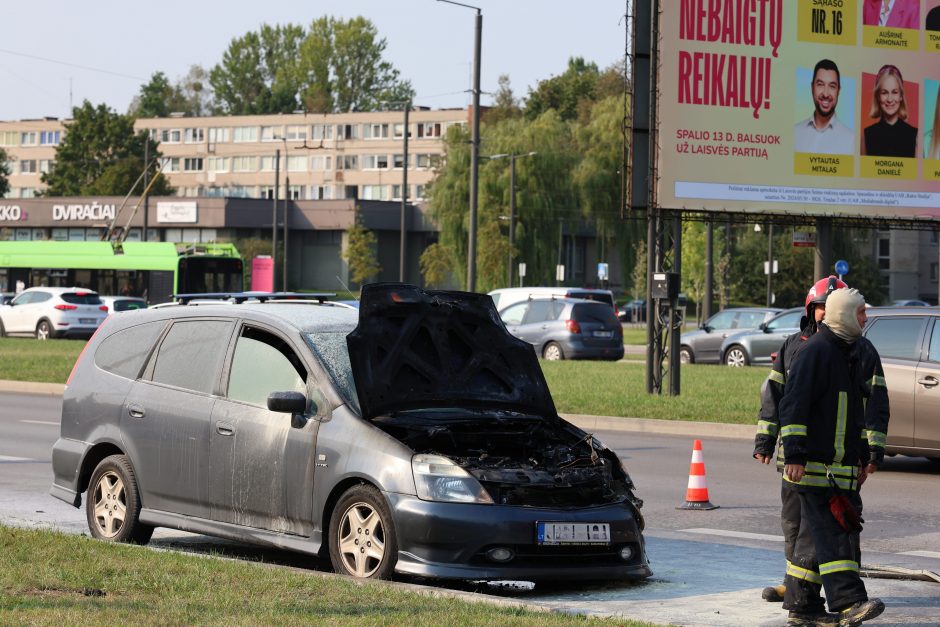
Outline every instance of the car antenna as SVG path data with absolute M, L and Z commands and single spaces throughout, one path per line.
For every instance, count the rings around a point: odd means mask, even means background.
M 351 294 L 353 294 L 352 293 L 347 284 L 342 279 L 342 278 L 337 275 L 336 278 L 340 284 L 345 290 L 347 292 Z M 360 300 L 359 296 L 354 295 L 355 300 L 358 301 Z

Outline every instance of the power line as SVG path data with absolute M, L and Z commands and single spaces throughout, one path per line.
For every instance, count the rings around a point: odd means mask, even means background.
M 48 58 L 4 49 L 0 49 L 0 53 L 38 60 L 50 63 L 62 65 L 91 71 L 139 81 L 146 81 L 148 79 L 112 71 Z

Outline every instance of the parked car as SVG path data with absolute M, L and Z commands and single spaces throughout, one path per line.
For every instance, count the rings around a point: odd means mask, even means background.
M 646 299 L 635 299 L 620 306 L 617 310 L 619 320 L 626 323 L 633 322 L 643 322 L 646 318 Z
M 624 356 L 623 329 L 612 308 L 604 302 L 588 301 L 576 298 L 534 298 L 511 305 L 500 312 L 500 317 L 512 335 L 527 342 L 534 347 L 536 354 L 548 360 L 575 359 L 595 359 L 618 360 Z
M 894 306 L 931 306 L 927 302 L 920 300 L 896 300 L 891 304 Z
M 886 453 L 928 457 L 940 462 L 940 307 L 908 307 L 898 308 L 878 307 L 867 310 L 868 322 L 863 332 L 878 351 L 884 368 L 890 406 L 890 419 L 887 437 Z
M 86 338 L 92 335 L 107 315 L 107 308 L 95 292 L 83 288 L 39 287 L 25 289 L 8 304 L 0 306 L 0 335 L 22 335 L 33 336 L 40 340 L 59 337 Z
M 125 296 L 98 296 L 107 307 L 109 313 L 127 311 L 147 308 L 147 303 L 145 299 L 137 297 Z
M 604 289 L 584 288 L 549 287 L 513 287 L 496 289 L 488 293 L 493 300 L 498 311 L 502 311 L 512 304 L 534 298 L 549 298 L 553 297 L 568 298 L 574 298 L 600 301 L 608 304 L 612 309 L 616 309 L 612 291 Z
M 53 495 L 79 508 L 86 494 L 86 517 L 94 538 L 146 543 L 155 527 L 168 527 L 328 557 L 337 572 L 360 578 L 387 578 L 395 572 L 445 579 L 640 579 L 651 575 L 644 547 L 642 504 L 620 459 L 595 438 L 559 417 L 532 347 L 507 333 L 488 295 L 459 292 L 432 292 L 401 284 L 364 285 L 359 310 L 300 301 L 178 305 L 110 315 L 76 363 L 62 398 L 61 434 L 52 450 Z
M 768 321 L 783 310 L 779 308 L 730 308 L 722 310 L 704 321 L 698 330 L 682 333 L 680 337 L 680 363 L 720 363 L 722 355 L 720 350 L 722 342 L 729 336 L 742 331 L 757 329 L 761 323 Z
M 770 364 L 773 360 L 773 354 L 778 351 L 788 336 L 799 331 L 801 318 L 806 314 L 804 307 L 797 307 L 783 311 L 768 321 L 760 324 L 756 330 L 740 332 L 729 336 L 722 342 L 720 350 L 721 362 L 729 366 L 738 367 L 754 364 Z

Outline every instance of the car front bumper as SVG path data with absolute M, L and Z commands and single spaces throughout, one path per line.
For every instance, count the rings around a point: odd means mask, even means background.
M 409 495 L 386 493 L 394 517 L 399 549 L 397 572 L 421 576 L 449 579 L 497 580 L 502 579 L 549 580 L 641 579 L 651 576 L 642 535 L 630 504 L 622 503 L 586 508 L 566 509 L 428 502 Z M 547 546 L 537 544 L 535 524 L 539 522 L 609 523 L 612 542 L 602 545 L 579 545 Z M 486 556 L 488 550 L 503 546 L 513 552 L 514 558 L 505 562 L 496 562 Z M 620 557 L 623 546 L 630 546 L 633 554 L 627 561 Z

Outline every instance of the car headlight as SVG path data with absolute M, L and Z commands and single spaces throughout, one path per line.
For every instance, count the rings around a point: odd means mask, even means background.
M 492 498 L 477 480 L 450 459 L 439 455 L 419 454 L 412 458 L 412 467 L 418 498 L 428 501 L 493 504 Z

